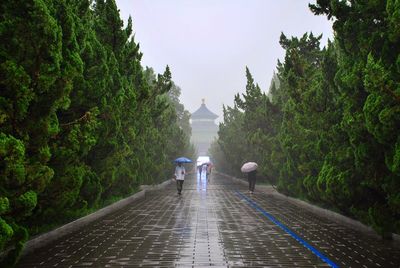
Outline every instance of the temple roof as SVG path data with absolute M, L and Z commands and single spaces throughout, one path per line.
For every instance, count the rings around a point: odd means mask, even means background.
M 199 109 L 198 109 L 194 112 L 191 115 L 191 119 L 214 119 L 218 118 L 218 115 L 215 114 L 208 109 L 205 104 L 205 100 L 203 99 L 202 98 L 202 103 Z

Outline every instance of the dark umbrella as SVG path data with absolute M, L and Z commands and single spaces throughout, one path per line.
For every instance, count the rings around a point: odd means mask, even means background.
M 180 157 L 176 159 L 175 158 L 174 162 L 179 163 L 190 163 L 194 162 L 190 159 L 185 157 Z

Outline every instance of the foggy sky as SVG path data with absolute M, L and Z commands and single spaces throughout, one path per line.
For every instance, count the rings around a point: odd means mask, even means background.
M 282 31 L 287 36 L 301 36 L 306 32 L 312 31 L 315 35 L 323 34 L 322 45 L 326 44 L 328 38 L 332 39 L 332 22 L 323 16 L 316 16 L 308 9 L 308 3 L 316 1 L 306 0 L 115 0 L 125 24 L 130 14 L 133 20 L 133 31 L 143 53 L 142 65 L 151 67 L 158 73 L 163 73 L 167 64 L 171 69 L 173 81 L 182 89 L 180 100 L 191 113 L 200 107 L 201 99 L 205 97 L 205 103 L 209 109 L 220 116 L 216 121 L 222 121 L 222 104 L 233 106 L 234 93 L 244 93 L 246 84 L 245 69 L 247 65 L 255 80 L 260 86 L 263 91 L 268 91 L 273 72 L 276 68 L 278 58 L 283 60 L 284 51 L 279 44 L 279 38 Z

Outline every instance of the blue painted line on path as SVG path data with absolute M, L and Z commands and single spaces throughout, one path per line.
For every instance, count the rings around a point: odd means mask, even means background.
M 318 257 L 324 262 L 331 266 L 331 267 L 338 268 L 339 266 L 328 258 L 323 254 L 304 240 L 296 234 L 286 226 L 279 221 L 273 216 L 260 207 L 260 206 L 248 197 L 240 192 L 236 190 L 236 193 L 244 199 L 254 208 L 261 213 L 270 220 L 283 230 L 290 235 L 301 244 L 308 249 L 314 254 Z

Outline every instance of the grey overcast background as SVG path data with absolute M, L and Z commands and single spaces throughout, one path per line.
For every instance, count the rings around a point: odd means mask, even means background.
M 323 34 L 321 45 L 326 45 L 328 38 L 333 39 L 332 21 L 328 21 L 325 16 L 316 16 L 308 9 L 308 4 L 316 2 L 309 0 L 115 0 L 126 25 L 127 20 L 130 14 L 133 21 L 133 31 L 143 53 L 142 65 L 152 67 L 157 73 L 161 73 L 165 70 L 166 64 L 170 66 L 173 80 L 182 90 L 180 99 L 188 111 L 193 112 L 200 107 L 201 99 L 204 98 L 207 106 L 210 110 L 219 115 L 217 122 L 222 120 L 222 105 L 233 105 L 234 94 L 244 92 L 246 83 L 245 71 L 247 65 L 255 80 L 264 92 L 268 91 L 273 72 L 276 68 L 277 60 L 284 58 L 284 51 L 279 44 L 279 38 L 282 31 L 287 36 L 300 36 L 307 32 L 312 32 L 316 35 Z

